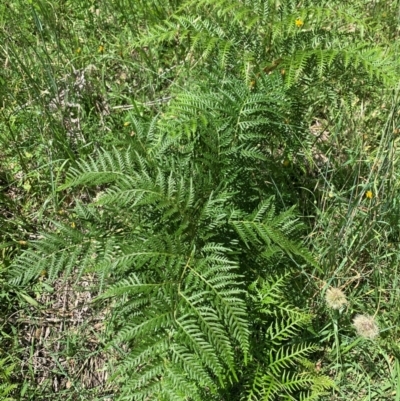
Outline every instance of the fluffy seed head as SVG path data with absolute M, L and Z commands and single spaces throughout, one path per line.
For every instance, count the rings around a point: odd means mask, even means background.
M 325 297 L 326 302 L 328 307 L 332 309 L 339 310 L 347 304 L 347 300 L 345 295 L 342 290 L 338 289 L 340 288 L 330 287 L 327 291 Z
M 367 315 L 358 315 L 353 319 L 353 324 L 356 330 L 358 335 L 365 338 L 372 339 L 376 338 L 379 334 L 379 328 L 376 322 L 374 317 Z

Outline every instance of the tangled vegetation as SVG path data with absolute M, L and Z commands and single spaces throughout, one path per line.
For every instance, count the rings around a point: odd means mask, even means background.
M 400 378 L 398 276 L 400 217 L 399 137 L 400 131 L 398 44 L 400 5 L 399 1 L 267 0 L 71 0 L 56 2 L 18 0 L 0 4 L 0 145 L 0 296 L 0 400 L 158 400 L 163 401 L 400 400 Z

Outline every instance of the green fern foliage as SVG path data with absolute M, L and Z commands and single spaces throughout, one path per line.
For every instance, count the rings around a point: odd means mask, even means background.
M 187 0 L 170 19 L 154 26 L 136 43 L 140 47 L 145 46 L 164 45 L 169 42 L 183 49 L 187 56 L 188 65 L 208 63 L 210 59 L 217 59 L 219 68 L 245 77 L 247 83 L 256 76 L 276 70 L 285 72 L 286 87 L 294 86 L 301 78 L 313 73 L 318 74 L 320 78 L 336 71 L 362 69 L 368 76 L 382 80 L 387 86 L 397 82 L 395 66 L 395 52 L 389 48 L 378 48 L 373 41 L 368 41 L 366 33 L 374 32 L 374 25 L 362 10 L 343 5 L 320 6 L 320 1 L 305 1 L 300 8 L 298 3 L 291 0 L 280 2 L 253 0 L 245 1 L 207 0 L 201 1 Z
M 242 220 L 232 220 L 231 223 L 241 239 L 245 243 L 248 248 L 251 244 L 256 246 L 262 244 L 265 246 L 265 251 L 260 254 L 268 259 L 276 252 L 283 251 L 290 256 L 295 255 L 303 258 L 311 265 L 318 267 L 318 266 L 311 254 L 306 250 L 302 244 L 298 242 L 294 242 L 289 239 L 290 234 L 299 230 L 301 225 L 295 220 L 290 218 L 294 209 L 290 209 L 277 216 L 275 214 L 275 208 L 272 202 L 272 197 L 258 206 L 256 210 L 247 218 Z
M 13 390 L 17 388 L 17 385 L 12 383 L 11 376 L 15 368 L 15 364 L 11 363 L 10 362 L 9 358 L 2 357 L 0 360 L 0 399 L 4 401 L 13 401 L 16 399 L 12 396 Z
M 116 296 L 130 299 L 121 306 L 121 317 L 128 313 L 132 316 L 118 331 L 115 343 L 126 342 L 132 344 L 133 351 L 121 366 L 117 374 L 121 377 L 128 375 L 128 382 L 133 381 L 135 390 L 145 391 L 149 387 L 148 396 L 153 393 L 152 387 L 162 384 L 162 388 L 183 392 L 185 397 L 194 396 L 193 388 L 207 386 L 211 389 L 217 387 L 211 377 L 216 377 L 222 386 L 230 376 L 232 381 L 237 375 L 234 360 L 234 344 L 238 343 L 245 359 L 248 352 L 248 325 L 243 293 L 235 264 L 223 255 L 229 250 L 215 244 L 209 244 L 197 253 L 194 249 L 185 260 L 181 255 L 172 255 L 165 256 L 155 249 L 149 257 L 149 264 L 155 258 L 159 264 L 161 258 L 165 263 L 165 272 L 160 272 L 160 280 L 156 282 L 145 273 L 133 275 L 128 279 L 122 280 L 105 292 L 104 297 Z M 174 382 L 180 375 L 182 384 L 176 387 Z M 162 383 L 158 382 L 160 377 L 164 377 Z M 144 368 L 136 369 L 141 363 Z M 132 369 L 137 372 L 131 376 Z M 152 276 L 157 276 L 154 270 Z M 169 264 L 165 259 L 170 259 Z
M 282 399 L 287 400 L 308 400 L 317 399 L 335 385 L 333 381 L 325 376 L 318 374 L 316 367 L 308 361 L 308 357 L 318 349 L 316 346 L 302 339 L 301 332 L 309 326 L 312 316 L 292 305 L 285 294 L 287 283 L 288 275 L 275 277 L 271 277 L 267 280 L 259 280 L 251 285 L 250 290 L 253 314 L 253 342 L 255 350 L 253 359 L 248 366 L 248 374 L 249 381 L 245 384 L 246 390 L 241 399 L 249 401 Z
M 291 308 L 272 291 L 260 290 L 258 304 L 248 298 L 248 287 L 253 281 L 266 279 L 278 268 L 290 269 L 301 264 L 317 265 L 300 241 L 301 227 L 292 208 L 286 208 L 276 200 L 277 191 L 268 182 L 273 173 L 274 153 L 282 141 L 296 141 L 285 137 L 293 129 L 283 121 L 300 113 L 285 97 L 284 81 L 277 73 L 259 78 L 260 82 L 253 90 L 237 78 L 210 87 L 200 80 L 197 89 L 177 95 L 162 117 L 147 121 L 131 120 L 135 134 L 126 148 L 102 149 L 94 156 L 70 166 L 65 182 L 58 190 L 75 194 L 74 208 L 70 212 L 75 221 L 51 221 L 49 230 L 31 245 L 11 267 L 9 280 L 13 285 L 25 288 L 44 274 L 50 280 L 72 276 L 76 279 L 89 272 L 100 278 L 98 303 L 112 298 L 113 312 L 108 327 L 112 346 L 120 355 L 120 363 L 113 376 L 121 400 L 232 400 L 240 387 L 240 399 L 247 397 L 249 382 L 261 394 L 276 394 L 280 388 L 292 394 L 318 384 L 319 376 L 303 376 L 293 368 L 294 363 L 307 364 L 307 357 L 317 349 L 311 344 L 292 342 L 311 321 L 309 316 Z M 262 322 L 259 348 L 254 348 L 255 318 L 251 313 L 254 308 L 270 322 L 268 330 Z M 269 372 L 255 362 L 258 352 L 265 354 Z M 284 286 L 284 281 L 276 280 L 276 288 Z M 81 196 L 83 188 L 90 200 Z M 269 296 L 275 303 L 265 303 Z
M 339 353 L 356 347 L 345 314 L 342 328 L 337 324 L 338 312 L 329 313 L 333 325 L 325 325 L 326 309 L 317 294 L 325 284 L 351 288 L 353 267 L 361 261 L 359 291 L 349 297 L 363 301 L 362 280 L 369 295 L 373 293 L 373 283 L 385 273 L 386 256 L 397 257 L 393 246 L 382 254 L 389 237 L 392 245 L 398 240 L 396 216 L 391 217 L 393 233 L 376 230 L 373 221 L 382 205 L 396 206 L 396 188 L 386 192 L 386 182 L 395 184 L 396 142 L 400 129 L 397 94 L 386 95 L 398 86 L 398 3 L 303 0 L 130 0 L 94 2 L 62 2 L 57 6 L 38 0 L 31 5 L 35 26 L 18 4 L 0 8 L 5 17 L 4 79 L 0 77 L 4 109 L 0 178 L 5 206 L 1 208 L 3 226 L 3 321 L 17 326 L 3 328 L 4 335 L 13 337 L 11 352 L 38 357 L 47 341 L 46 355 L 57 361 L 53 382 L 44 370 L 23 363 L 17 376 L 13 362 L 20 359 L 0 353 L 0 400 L 18 397 L 14 380 L 20 380 L 19 398 L 50 399 L 46 390 L 30 393 L 30 384 L 53 384 L 55 398 L 93 397 L 125 401 L 298 401 L 322 399 L 335 384 L 315 364 L 321 358 L 325 370 L 340 380 Z M 86 282 L 88 317 L 99 312 L 105 322 L 75 335 L 78 320 L 66 312 L 70 291 Z M 76 394 L 89 387 L 85 371 L 103 350 L 109 353 L 110 388 Z M 53 315 L 62 279 L 66 281 L 60 336 L 47 325 L 58 320 L 43 318 L 49 304 Z M 88 332 L 101 338 L 81 353 L 79 348 Z M 22 300 L 28 309 L 10 308 L 12 298 Z M 306 238 L 318 251 L 318 262 L 305 243 Z M 359 229 L 368 218 L 372 222 L 360 237 Z M 333 246 L 344 232 L 350 241 Z M 41 329 L 27 335 L 30 321 Z M 25 15 L 20 28 L 12 15 Z M 379 340 L 389 338 L 390 321 Z M 34 341 L 39 332 L 48 340 Z

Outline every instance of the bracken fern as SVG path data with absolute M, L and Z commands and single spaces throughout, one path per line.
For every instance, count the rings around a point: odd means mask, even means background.
M 251 329 L 254 323 L 249 315 L 247 288 L 255 280 L 265 278 L 280 266 L 290 267 L 300 263 L 316 264 L 299 239 L 301 229 L 292 209 L 276 211 L 274 192 L 265 177 L 255 174 L 270 158 L 273 144 L 257 146 L 268 130 L 282 136 L 286 128 L 280 121 L 283 115 L 294 113 L 290 103 L 283 102 L 283 87 L 279 75 L 264 78 L 271 91 L 265 94 L 252 91 L 239 81 L 229 81 L 218 91 L 184 93 L 176 98 L 162 119 L 146 122 L 132 121 L 135 134 L 127 149 L 100 150 L 96 156 L 79 162 L 70 168 L 60 192 L 84 186 L 92 196 L 91 203 L 76 199 L 74 226 L 52 222 L 53 230 L 35 242 L 13 265 L 9 278 L 13 285 L 25 286 L 45 271 L 51 281 L 62 275 L 79 277 L 88 272 L 95 272 L 101 279 L 99 301 L 110 298 L 115 299 L 109 330 L 113 333 L 112 346 L 121 353 L 122 360 L 114 376 L 123 400 L 191 400 L 230 399 L 237 385 L 246 387 L 257 350 L 251 347 Z M 269 354 L 271 370 L 289 392 L 298 391 L 302 386 L 317 385 L 319 378 L 312 376 L 298 377 L 288 368 L 296 361 L 303 361 L 316 347 L 309 345 L 279 347 L 298 333 L 309 320 L 280 302 L 269 334 L 271 344 L 276 344 Z M 267 384 L 255 369 L 252 380 L 262 380 L 267 391 Z M 187 127 L 189 120 L 197 123 L 189 130 L 178 131 L 179 127 Z M 270 346 L 267 342 L 259 345 L 264 350 Z M 179 117 L 173 118 L 178 109 Z

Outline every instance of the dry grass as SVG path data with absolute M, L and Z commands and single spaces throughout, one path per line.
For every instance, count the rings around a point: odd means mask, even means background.
M 105 352 L 102 340 L 105 334 L 105 323 L 108 309 L 101 309 L 93 303 L 93 290 L 96 286 L 96 279 L 92 276 L 86 275 L 75 283 L 76 277 L 71 277 L 67 280 L 60 278 L 54 284 L 52 292 L 46 291 L 36 296 L 41 308 L 30 307 L 29 316 L 26 310 L 21 310 L 15 319 L 15 323 L 19 329 L 19 335 L 20 341 L 23 346 L 22 359 L 22 368 L 25 378 L 29 378 L 31 385 L 41 389 L 42 394 L 51 393 L 53 397 L 64 390 L 68 390 L 70 398 L 75 391 L 95 389 L 96 394 L 109 394 L 112 389 L 111 383 L 107 384 L 108 374 L 105 368 L 112 355 Z

